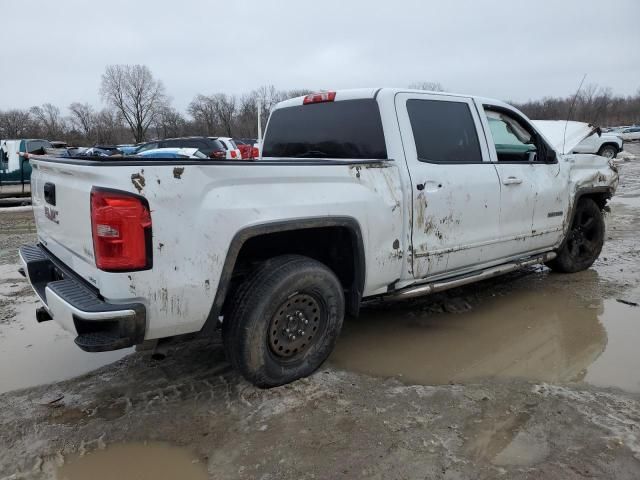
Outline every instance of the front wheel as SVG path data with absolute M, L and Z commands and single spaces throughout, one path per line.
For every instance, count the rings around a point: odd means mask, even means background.
M 605 226 L 603 214 L 595 201 L 589 198 L 579 200 L 571 226 L 564 243 L 556 258 L 546 264 L 553 270 L 565 273 L 572 273 L 588 269 L 594 262 L 600 254 L 604 242 L 605 232 Z
M 599 155 L 609 159 L 611 159 L 615 158 L 618 152 L 616 148 L 614 146 L 610 145 L 605 145 L 599 150 L 598 155 Z
M 285 255 L 266 260 L 238 290 L 234 296 L 229 311 L 223 321 L 223 341 L 227 357 L 234 367 L 239 370 L 246 379 L 255 385 L 264 388 L 282 385 L 311 374 L 324 362 L 333 349 L 342 325 L 344 314 L 344 296 L 340 282 L 334 273 L 323 264 L 307 257 L 295 255 Z

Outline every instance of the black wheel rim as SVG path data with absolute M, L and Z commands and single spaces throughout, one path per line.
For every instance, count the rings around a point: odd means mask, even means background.
M 302 356 L 317 340 L 324 330 L 326 323 L 326 313 L 322 303 L 312 294 L 299 292 L 291 296 L 278 307 L 270 321 L 268 334 L 270 352 L 283 361 L 294 361 Z
M 598 248 L 598 240 L 600 232 L 600 226 L 598 220 L 589 212 L 584 210 L 579 212 L 575 219 L 570 236 L 568 240 L 568 249 L 571 256 L 577 260 L 592 258 L 597 252 Z

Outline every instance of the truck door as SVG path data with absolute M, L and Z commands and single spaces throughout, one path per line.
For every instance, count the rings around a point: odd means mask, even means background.
M 434 277 L 444 273 L 461 272 L 500 257 L 496 233 L 499 226 L 499 180 L 494 166 L 489 161 L 488 149 L 484 137 L 477 134 L 482 131 L 477 111 L 471 99 L 447 95 L 412 93 L 398 93 L 395 101 L 401 136 L 412 184 L 412 265 L 414 278 Z
M 560 174 L 560 170 L 556 154 L 525 118 L 502 106 L 484 104 L 478 106 L 484 113 L 482 118 L 487 134 L 490 154 L 495 164 L 500 180 L 500 234 L 504 253 L 510 256 L 531 253 L 555 245 L 562 233 L 562 225 L 564 217 L 564 207 L 567 203 L 565 191 L 566 181 Z

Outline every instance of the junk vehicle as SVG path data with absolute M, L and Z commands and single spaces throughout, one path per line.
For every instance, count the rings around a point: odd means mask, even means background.
M 20 152 L 31 152 L 44 153 L 45 149 L 53 147 L 49 141 L 41 139 L 20 139 L 16 140 L 4 139 L 0 141 L 0 197 L 6 197 L 28 195 L 30 192 L 30 185 L 31 167 L 29 161 L 24 157 L 20 155 Z
M 386 88 L 322 92 L 280 102 L 270 115 L 259 160 L 201 159 L 156 159 L 149 157 L 60 158 L 32 155 L 33 206 L 39 242 L 19 249 L 24 272 L 43 305 L 36 312 L 38 321 L 53 319 L 75 335 L 76 346 L 91 352 L 119 349 L 149 341 L 198 332 L 208 335 L 220 327 L 228 360 L 250 381 L 263 388 L 280 385 L 311 374 L 325 361 L 335 345 L 345 314 L 357 315 L 364 300 L 397 300 L 430 294 L 541 263 L 558 272 L 576 272 L 589 268 L 600 253 L 605 236 L 603 210 L 618 185 L 618 173 L 610 160 L 596 155 L 566 154 L 595 131 L 590 125 L 571 123 L 561 135 L 554 128 L 547 134 L 516 109 L 500 101 L 464 95 Z
M 574 147 L 572 153 L 585 153 L 599 155 L 608 158 L 616 158 L 617 154 L 623 150 L 624 146 L 623 140 L 619 134 L 599 131 L 596 128 L 596 132 L 583 140 Z M 564 127 L 575 122 L 569 122 L 557 120 L 533 120 L 534 125 L 543 131 L 547 131 L 552 128 L 556 128 L 564 131 Z

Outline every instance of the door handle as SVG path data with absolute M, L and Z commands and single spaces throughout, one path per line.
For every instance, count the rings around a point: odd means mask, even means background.
M 522 183 L 522 179 L 512 176 L 510 176 L 503 180 L 503 184 L 506 185 L 515 185 L 520 184 Z

